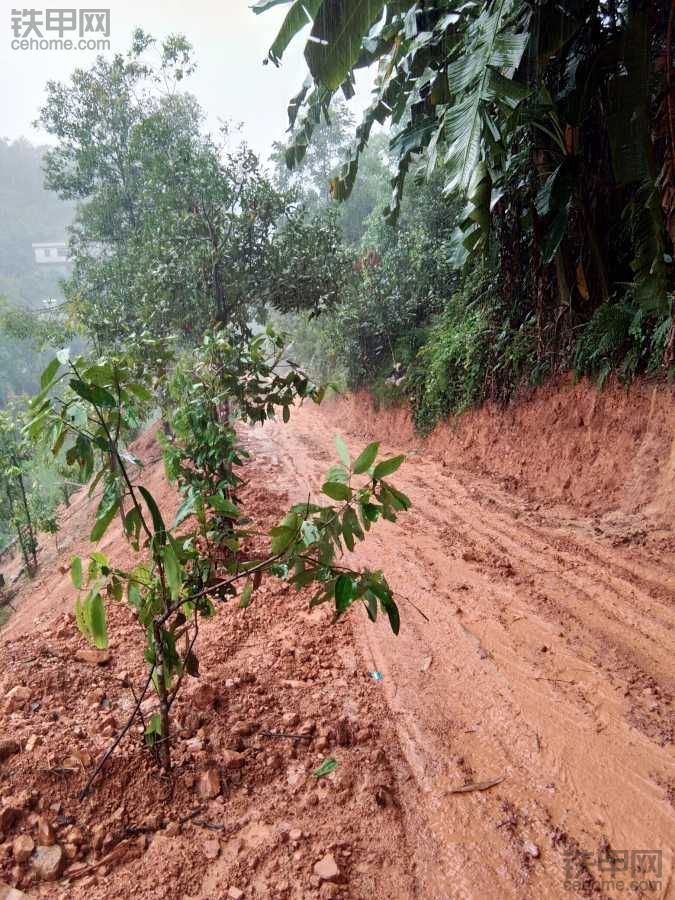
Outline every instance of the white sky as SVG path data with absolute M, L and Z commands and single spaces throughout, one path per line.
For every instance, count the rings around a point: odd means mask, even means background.
M 274 140 L 283 140 L 287 124 L 286 109 L 289 98 L 299 90 L 305 75 L 302 36 L 298 36 L 285 55 L 281 69 L 261 63 L 289 7 L 276 7 L 261 15 L 254 15 L 249 8 L 250 0 L 100 0 L 90 1 L 73 8 L 111 8 L 111 52 L 128 50 L 133 29 L 139 26 L 158 39 L 175 32 L 184 34 L 194 47 L 197 71 L 184 85 L 196 96 L 207 115 L 207 129 L 215 131 L 221 118 L 244 123 L 243 136 L 265 160 Z M 32 127 L 44 97 L 44 85 L 48 79 L 67 80 L 73 68 L 87 66 L 97 53 L 77 50 L 12 50 L 11 10 L 28 6 L 27 0 L 0 0 L 0 82 L 3 86 L 3 97 L 0 103 L 0 136 L 12 139 L 23 136 L 36 143 L 45 142 L 48 136 Z M 357 119 L 368 101 L 367 86 L 349 104 Z M 64 0 L 33 0 L 40 11 L 70 7 Z

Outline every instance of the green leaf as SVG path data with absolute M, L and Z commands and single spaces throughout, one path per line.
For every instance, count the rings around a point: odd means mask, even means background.
M 351 489 L 348 485 L 338 482 L 325 482 L 322 486 L 321 490 L 325 495 L 337 501 L 342 501 L 350 499 L 352 495 Z
M 125 389 L 130 392 L 140 400 L 144 402 L 149 402 L 153 400 L 153 394 L 144 386 L 137 383 L 130 383 L 125 385 Z
M 301 537 L 305 547 L 308 547 L 319 543 L 321 539 L 321 535 L 319 529 L 312 522 L 304 521 L 301 526 Z
M 405 455 L 399 455 L 399 456 L 388 459 L 381 462 L 375 467 L 373 474 L 373 479 L 381 479 L 396 472 L 405 460 Z
M 149 721 L 144 734 L 144 738 L 146 745 L 153 747 L 158 738 L 161 738 L 162 731 L 161 726 L 161 718 L 159 714 L 153 714 Z
M 340 435 L 336 434 L 334 437 L 334 441 L 340 460 L 347 469 L 350 467 L 351 463 L 349 452 L 347 447 L 343 439 Z
M 122 583 L 118 577 L 113 576 L 110 588 L 112 595 L 117 602 L 120 602 L 123 598 L 123 588 Z
M 337 90 L 344 81 L 359 58 L 363 38 L 381 14 L 384 7 L 384 0 L 323 0 L 316 13 L 310 39 L 305 47 L 305 57 L 311 73 L 315 80 L 329 90 Z
M 356 596 L 357 590 L 357 585 L 355 579 L 346 574 L 342 574 L 337 577 L 335 588 L 335 597 L 336 611 L 340 614 L 344 612 L 350 605 Z
M 158 535 L 163 542 L 166 532 L 166 528 L 162 517 L 156 502 L 148 490 L 143 486 L 139 484 L 138 489 L 145 501 L 151 514 L 155 534 Z
M 243 589 L 240 597 L 239 608 L 244 609 L 249 606 L 253 589 L 253 581 L 248 581 Z
M 383 485 L 386 494 L 390 495 L 389 498 L 396 509 L 403 510 L 407 510 L 412 506 L 412 502 L 407 495 L 387 483 Z
M 71 379 L 69 383 L 71 388 L 81 397 L 95 406 L 103 408 L 116 408 L 117 402 L 113 396 L 104 388 L 97 385 L 88 384 L 78 379 Z
M 271 550 L 272 554 L 276 555 L 282 552 L 292 544 L 297 534 L 297 528 L 282 525 L 274 528 L 269 532 L 272 538 L 271 543 Z
M 182 574 L 181 567 L 173 547 L 171 543 L 167 543 L 163 551 L 163 559 L 166 577 L 172 601 L 175 601 L 178 597 L 182 588 Z
M 254 14 L 260 14 L 278 5 L 286 5 L 292 2 L 292 0 L 257 0 L 257 2 L 251 5 L 250 8 Z
M 93 642 L 98 649 L 105 649 L 108 645 L 106 617 L 105 605 L 100 593 L 96 592 L 86 603 L 86 614 L 87 623 L 90 629 Z
M 365 448 L 357 458 L 354 464 L 353 469 L 354 474 L 361 474 L 368 471 L 376 459 L 379 447 L 379 442 L 372 442 Z
M 314 777 L 318 779 L 326 776 L 337 769 L 339 765 L 338 761 L 333 757 L 329 757 L 324 760 L 320 766 L 316 768 L 313 772 Z
M 190 492 L 184 499 L 176 513 L 174 520 L 171 527 L 173 529 L 177 528 L 186 519 L 194 513 L 196 502 L 196 495 Z
M 391 629 L 395 635 L 399 635 L 400 625 L 400 619 L 398 607 L 391 597 L 385 604 L 385 610 L 389 619 Z
M 117 511 L 119 506 L 120 501 L 117 497 L 112 505 L 108 507 L 99 515 L 91 532 L 90 537 L 90 541 L 94 543 L 101 539 L 105 533 Z
M 351 509 L 350 506 L 344 513 L 342 525 L 342 532 L 343 538 L 348 550 L 352 552 L 355 546 L 353 529 L 352 529 L 350 520 L 348 519 L 347 514 Z
M 43 371 L 41 376 L 40 383 L 41 391 L 44 391 L 49 387 L 61 364 L 57 358 L 54 358 Z
M 330 482 L 343 482 L 345 483 L 349 481 L 349 471 L 343 464 L 335 464 L 329 468 L 325 476 L 325 481 Z
M 234 519 L 240 518 L 241 513 L 237 506 L 229 500 L 221 495 L 216 494 L 206 498 L 206 503 L 218 513 L 223 516 Z
M 83 571 L 82 562 L 79 556 L 74 556 L 71 562 L 71 577 L 74 587 L 81 590 L 83 586 Z
M 372 622 L 376 622 L 377 618 L 377 596 L 369 590 L 365 592 L 364 597 L 366 601 L 366 606 L 368 617 Z
M 269 57 L 277 64 L 292 40 L 307 24 L 311 23 L 321 4 L 321 0 L 297 0 L 291 6 L 269 51 Z M 266 8 L 273 4 L 267 0 Z M 260 12 L 264 10 L 257 10 L 253 7 L 253 12 Z

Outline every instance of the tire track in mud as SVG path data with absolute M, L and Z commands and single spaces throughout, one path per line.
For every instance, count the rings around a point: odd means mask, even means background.
M 675 765 L 672 747 L 675 625 L 674 554 L 659 562 L 647 548 L 611 547 L 589 533 L 589 522 L 554 509 L 529 509 L 495 482 L 444 466 L 417 453 L 397 474 L 395 481 L 413 499 L 413 510 L 395 525 L 381 524 L 359 551 L 360 563 L 383 569 L 397 593 L 422 608 L 431 621 L 425 622 L 402 600 L 403 631 L 396 639 L 382 626 L 357 628 L 364 666 L 382 671 L 384 689 L 410 771 L 401 773 L 404 812 L 420 898 L 557 898 L 586 895 L 603 874 L 584 855 L 605 847 L 617 853 L 648 848 L 663 850 L 662 884 L 643 896 L 668 896 L 675 840 Z M 336 430 L 328 416 L 302 408 L 285 427 L 274 423 L 247 431 L 246 439 L 276 467 L 278 486 L 296 501 L 318 492 L 324 472 L 333 460 L 332 436 Z M 505 780 L 489 790 L 462 794 L 448 793 L 456 785 L 503 776 Z M 565 853 L 580 884 L 567 888 Z M 615 892 L 609 887 L 604 896 L 640 896 L 639 892 Z M 363 444 L 345 435 L 351 450 Z

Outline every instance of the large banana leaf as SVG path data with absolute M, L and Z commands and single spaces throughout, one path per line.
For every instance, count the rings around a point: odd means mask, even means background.
M 308 24 L 312 22 L 321 5 L 321 0 L 297 0 L 291 6 L 274 41 L 269 50 L 269 58 L 277 65 L 288 46 L 297 33 Z M 268 0 L 265 9 L 274 4 L 275 0 Z M 254 12 L 262 12 L 266 10 L 254 8 Z
M 305 49 L 305 56 L 311 73 L 315 80 L 329 90 L 336 90 L 345 80 L 359 58 L 364 38 L 382 13 L 384 6 L 384 0 L 322 0 L 316 13 L 310 38 Z
M 262 13 L 273 7 L 280 5 L 287 5 L 293 1 L 291 0 L 258 0 L 258 2 L 252 4 L 250 8 L 256 14 Z
M 492 12 L 483 11 L 467 30 L 466 39 L 459 57 L 448 66 L 447 73 L 450 90 L 457 99 L 445 117 L 445 136 L 449 147 L 446 157 L 448 176 L 446 190 L 466 189 L 481 156 L 481 146 L 484 126 L 487 120 L 485 107 L 490 103 L 504 104 L 511 107 L 524 97 L 525 91 L 502 74 L 499 70 L 515 71 L 519 66 L 528 38 L 527 33 L 516 33 L 510 25 L 514 9 L 514 0 L 499 0 Z

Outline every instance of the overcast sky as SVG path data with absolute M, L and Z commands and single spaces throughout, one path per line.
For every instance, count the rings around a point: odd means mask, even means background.
M 249 9 L 250 0 L 104 0 L 86 4 L 75 8 L 102 8 L 110 3 L 110 28 L 111 52 L 128 50 L 132 29 L 139 27 L 159 38 L 171 33 L 184 33 L 195 49 L 197 71 L 184 85 L 197 96 L 206 114 L 209 129 L 216 130 L 220 118 L 244 123 L 243 136 L 265 159 L 273 141 L 283 139 L 287 123 L 286 108 L 288 99 L 300 89 L 305 73 L 302 54 L 303 42 L 299 36 L 288 50 L 280 69 L 262 62 L 288 7 L 280 6 L 258 16 Z M 0 74 L 4 93 L 0 106 L 0 136 L 12 139 L 23 136 L 34 142 L 44 142 L 48 137 L 31 126 L 44 97 L 44 85 L 48 79 L 66 80 L 74 68 L 87 66 L 97 53 L 78 50 L 12 50 L 12 9 L 25 9 L 17 0 L 0 0 Z M 36 8 L 43 16 L 47 9 L 62 9 L 69 5 L 61 0 L 38 0 Z M 357 117 L 368 101 L 367 91 L 361 90 L 350 106 Z

